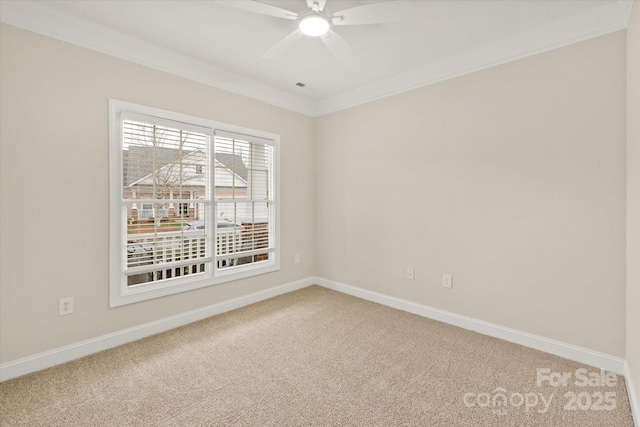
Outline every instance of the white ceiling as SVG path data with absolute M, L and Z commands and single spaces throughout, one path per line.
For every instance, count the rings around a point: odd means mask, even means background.
M 626 28 L 632 4 L 632 0 L 501 0 L 497 1 L 425 0 L 393 1 L 395 11 L 391 23 L 333 27 L 351 46 L 357 55 L 349 66 L 338 61 L 318 38 L 305 38 L 276 59 L 264 59 L 261 55 L 281 39 L 296 29 L 297 22 L 235 9 L 210 1 L 89 0 L 57 1 L 1 0 L 0 5 L 0 21 L 86 47 L 306 114 L 316 116 L 497 64 Z M 379 1 L 327 0 L 325 12 L 329 13 Z M 260 0 L 301 14 L 308 12 L 305 0 Z M 295 85 L 299 82 L 307 84 L 303 89 Z

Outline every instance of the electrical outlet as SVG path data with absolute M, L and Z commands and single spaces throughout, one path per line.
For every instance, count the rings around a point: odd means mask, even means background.
M 446 274 L 444 274 L 443 277 L 443 281 L 442 283 L 443 287 L 447 288 L 452 289 L 452 275 Z
M 406 271 L 406 279 L 409 280 L 414 280 L 415 276 L 415 273 L 414 268 L 408 267 Z
M 294 263 L 296 264 L 300 263 L 300 254 L 295 254 L 294 257 Z
M 63 298 L 59 299 L 59 316 L 66 315 L 73 313 L 73 297 L 69 297 L 67 298 Z

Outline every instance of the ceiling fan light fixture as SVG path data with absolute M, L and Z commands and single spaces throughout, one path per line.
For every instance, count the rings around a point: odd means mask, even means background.
M 330 25 L 328 21 L 322 16 L 318 14 L 311 14 L 306 16 L 300 21 L 299 26 L 300 31 L 304 34 L 308 36 L 316 37 L 321 36 L 327 33 L 329 29 Z

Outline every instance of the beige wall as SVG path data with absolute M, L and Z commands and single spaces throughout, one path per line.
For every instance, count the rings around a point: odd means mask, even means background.
M 314 188 L 313 118 L 275 107 L 6 25 L 2 25 L 0 37 L 1 132 L 0 161 L 1 178 L 0 363 L 9 361 L 212 304 L 314 275 L 314 194 L 309 190 Z M 113 309 L 108 308 L 108 98 L 118 99 L 281 134 L 282 267 L 280 272 Z M 58 298 L 74 296 L 75 310 L 71 316 L 58 317 Z M 301 253 L 301 264 L 293 265 L 294 253 Z
M 638 182 L 639 165 L 629 160 L 629 176 L 625 176 L 625 32 L 615 33 L 314 119 L 298 114 L 2 24 L 0 38 L 0 206 L 0 359 L 2 363 L 310 276 L 319 276 L 622 357 L 625 353 L 625 215 L 638 208 L 638 200 L 625 211 L 625 180 Z M 108 191 L 107 98 L 115 98 L 281 134 L 282 142 L 282 270 L 276 273 L 109 310 L 108 306 Z M 57 298 L 74 296 L 75 314 L 63 317 L 57 316 Z M 629 267 L 628 304 L 637 311 L 639 289 Z M 638 339 L 628 335 L 627 358 L 638 356 Z M 454 290 L 446 290 L 440 285 L 442 272 L 454 275 Z M 417 269 L 414 282 L 404 279 L 406 266 Z M 629 153 L 640 148 L 629 130 Z M 302 264 L 293 265 L 293 253 L 302 254 Z M 630 99 L 630 112 L 638 109 L 638 98 Z M 638 318 L 630 314 L 627 323 L 637 328 Z M 629 31 L 630 47 L 638 41 L 636 23 L 635 39 Z
M 629 372 L 629 378 L 635 387 L 636 399 L 640 399 L 640 2 L 635 2 L 632 9 L 630 22 L 627 33 L 627 89 L 628 93 L 627 102 L 627 336 L 626 358 Z M 640 401 L 635 401 L 635 409 L 640 411 Z M 635 416 L 640 418 L 640 412 L 636 412 Z
M 317 120 L 317 272 L 322 277 L 621 357 L 625 355 L 625 32 L 622 31 L 327 115 Z M 453 291 L 441 287 L 442 273 L 453 274 Z M 406 267 L 415 267 L 415 281 L 405 280 Z

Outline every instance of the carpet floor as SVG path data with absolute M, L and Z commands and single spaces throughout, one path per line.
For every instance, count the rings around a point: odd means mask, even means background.
M 36 373 L 0 383 L 0 426 L 520 426 L 633 427 L 633 420 L 623 377 L 552 355 L 318 287 L 312 286 Z

